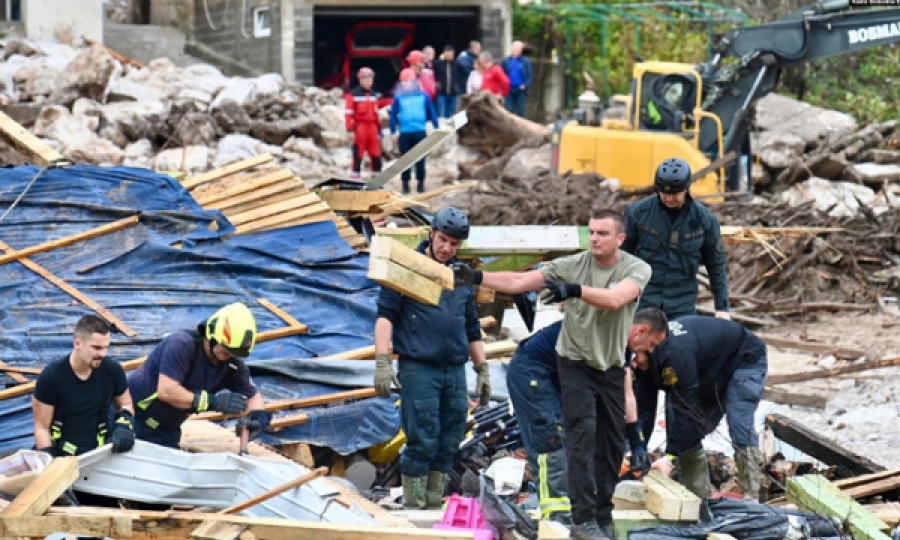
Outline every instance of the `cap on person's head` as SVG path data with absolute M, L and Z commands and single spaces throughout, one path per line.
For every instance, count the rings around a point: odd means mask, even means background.
M 416 64 L 421 63 L 425 61 L 425 56 L 423 52 L 419 50 L 412 50 L 408 55 L 406 59 L 409 64 Z

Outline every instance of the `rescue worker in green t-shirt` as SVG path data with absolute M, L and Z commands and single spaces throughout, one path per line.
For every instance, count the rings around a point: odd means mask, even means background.
M 659 311 L 658 324 L 644 326 L 633 332 L 632 322 L 641 292 L 651 277 L 651 269 L 645 262 L 618 249 L 625 240 L 625 220 L 620 213 L 610 210 L 601 210 L 594 213 L 589 223 L 590 250 L 551 261 L 538 270 L 523 272 L 481 272 L 464 265 L 453 265 L 457 286 L 475 283 L 505 293 L 515 293 L 547 289 L 541 300 L 551 303 L 566 302 L 563 325 L 556 348 L 563 401 L 563 413 L 569 471 L 569 495 L 572 505 L 572 537 L 579 540 L 615 539 L 612 527 L 612 497 L 624 454 L 625 432 L 625 377 L 624 362 L 626 347 L 633 352 L 650 352 L 665 339 L 668 330 L 665 316 Z

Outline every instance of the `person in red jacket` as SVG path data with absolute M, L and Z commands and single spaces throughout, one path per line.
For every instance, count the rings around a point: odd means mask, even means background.
M 501 66 L 493 63 L 491 52 L 485 51 L 479 55 L 479 61 L 483 68 L 482 79 L 480 90 L 490 92 L 504 99 L 510 93 L 510 82 L 508 77 Z
M 433 70 L 426 68 L 426 56 L 422 51 L 414 50 L 407 55 L 407 61 L 416 74 L 422 89 L 429 97 L 433 102 L 436 95 L 436 89 L 435 78 Z
M 362 158 L 367 152 L 370 158 L 372 170 L 375 174 L 382 171 L 381 135 L 381 122 L 378 115 L 377 101 L 382 96 L 371 88 L 375 79 L 373 70 L 367 67 L 362 67 L 358 73 L 359 86 L 353 89 L 345 97 L 345 108 L 346 126 L 350 141 L 354 148 L 353 159 L 353 178 L 357 180 L 360 176 Z

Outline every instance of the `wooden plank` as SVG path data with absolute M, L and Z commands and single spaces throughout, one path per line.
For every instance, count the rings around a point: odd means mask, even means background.
M 895 491 L 900 489 L 900 476 L 894 476 L 872 482 L 847 488 L 842 488 L 843 492 L 855 499 L 865 498 L 891 491 Z
M 16 382 L 21 383 L 27 383 L 30 381 L 20 373 L 23 373 L 18 369 L 30 369 L 29 373 L 34 374 L 40 374 L 40 369 L 22 368 L 15 368 L 4 363 L 5 362 L 0 361 L 0 371 L 5 373 Z
M 828 397 L 823 395 L 801 394 L 803 393 L 791 392 L 780 388 L 770 387 L 765 387 L 763 394 L 763 399 L 782 404 L 822 409 L 826 407 L 828 402 Z
M 260 332 L 257 336 L 257 343 L 261 343 L 267 341 L 304 333 L 306 329 L 299 327 L 286 327 Z M 29 382 L 5 389 L 0 390 L 0 401 L 27 394 L 33 392 L 37 381 L 29 381 Z M 136 369 L 146 361 L 147 355 L 139 358 L 123 362 L 122 365 L 126 371 Z
M 52 148 L 10 117 L 4 113 L 0 112 L 0 138 L 24 156 L 28 162 L 43 167 L 56 160 L 65 159 L 63 155 Z
M 491 289 L 487 288 L 483 286 L 476 286 L 476 304 L 487 304 L 495 302 L 496 298 L 495 291 Z
M 646 504 L 648 510 L 656 514 L 659 518 L 686 521 L 698 521 L 700 517 L 700 511 L 701 499 L 691 492 L 681 484 L 662 474 L 658 471 L 652 471 L 643 479 L 648 488 L 648 492 Z M 672 510 L 676 504 L 670 503 L 670 498 L 677 501 L 678 511 L 677 516 Z
M 239 440 L 233 431 L 207 421 L 192 421 L 190 428 L 182 431 L 180 447 L 186 451 L 201 452 L 220 452 L 237 453 L 239 449 Z M 389 527 L 405 528 L 414 526 L 407 520 L 394 516 L 376 504 L 362 497 L 354 491 L 325 477 L 322 481 L 326 482 L 345 499 L 356 505 L 384 526 Z M 247 446 L 251 455 L 262 457 L 279 461 L 290 461 L 283 456 L 266 448 L 258 443 L 252 442 Z
M 132 533 L 132 518 L 128 516 L 110 515 L 71 516 L 67 515 L 60 515 L 33 517 L 5 517 L 0 514 L 0 537 L 26 537 L 31 533 L 45 531 L 35 536 L 41 537 L 47 536 L 54 532 L 67 532 L 101 538 L 109 537 L 114 538 L 129 538 Z M 35 529 L 35 523 L 40 525 Z
M 310 481 L 327 474 L 329 469 L 326 467 L 320 467 L 302 476 L 284 483 L 266 492 L 238 504 L 222 510 L 217 513 L 221 514 L 229 514 L 233 515 L 286 492 L 304 485 Z
M 382 259 L 389 260 L 414 272 L 438 284 L 447 289 L 454 289 L 454 277 L 452 269 L 404 245 L 389 237 L 382 237 L 376 236 L 371 240 L 369 252 L 371 259 Z
M 891 477 L 900 475 L 900 468 L 896 468 L 876 473 L 860 475 L 854 477 L 837 480 L 832 482 L 835 486 L 843 489 L 857 486 Z
M 761 334 L 757 334 L 766 344 L 774 347 L 818 354 L 830 354 L 837 357 L 850 358 L 859 358 L 866 355 L 865 351 L 840 347 L 838 346 L 820 343 L 788 339 Z
M 105 308 L 41 266 L 27 258 L 22 258 L 17 261 L 33 272 L 47 280 L 74 298 L 94 311 L 106 320 L 118 328 L 129 337 L 135 337 L 137 333 Z M 18 252 L 0 240 L 0 249 L 7 255 L 13 255 Z
M 509 340 L 498 341 L 484 344 L 485 356 L 489 358 L 507 356 L 514 353 L 517 348 L 517 344 L 514 340 Z
M 377 393 L 374 388 L 365 388 L 347 391 L 295 399 L 270 401 L 265 404 L 265 410 L 272 412 L 299 408 L 310 407 L 342 401 L 350 399 L 364 399 L 375 397 Z M 197 420 L 217 421 L 225 419 L 227 415 L 217 412 L 205 412 L 191 415 L 188 419 Z M 234 414 L 228 418 L 235 418 Z
M 206 208 L 221 208 L 221 204 L 234 198 L 241 196 L 254 197 L 236 203 L 245 202 L 260 198 L 257 192 L 270 187 L 279 185 L 296 178 L 289 169 L 273 168 L 271 170 L 267 169 L 265 174 L 248 181 L 244 181 L 219 191 L 196 197 L 197 203 Z M 305 187 L 298 181 L 293 183 L 301 188 Z
M 121 230 L 137 224 L 139 220 L 139 216 L 133 216 L 110 223 L 62 238 L 46 242 L 10 253 L 0 256 L 0 265 L 27 257 L 32 255 L 49 251 L 74 244 L 83 241 Z
M 248 158 L 231 164 L 209 172 L 194 176 L 182 182 L 183 187 L 190 190 L 198 186 L 209 183 L 240 172 L 272 162 L 274 158 L 271 154 L 265 153 L 260 155 Z
M 568 529 L 562 524 L 557 522 L 545 520 L 541 520 L 539 524 L 537 540 L 567 540 L 570 538 Z
M 309 445 L 304 443 L 285 443 L 275 447 L 278 452 L 293 461 L 308 468 L 315 468 L 315 461 L 312 455 L 311 450 Z
M 430 133 L 419 143 L 408 151 L 368 182 L 367 186 L 373 190 L 378 189 L 393 178 L 414 165 L 422 158 L 452 135 L 467 122 L 464 110 L 453 117 L 451 125 L 445 125 L 435 129 Z
M 192 532 L 206 522 L 231 524 L 243 527 L 260 540 L 369 540 L 376 538 L 391 540 L 473 540 L 474 534 L 468 533 L 415 528 L 411 526 L 386 530 L 384 526 L 372 525 L 351 525 L 277 518 L 264 518 L 195 512 L 153 511 L 81 507 L 61 507 L 53 509 L 53 516 L 68 515 L 74 520 L 80 517 L 94 517 L 115 512 L 116 517 L 130 521 L 132 532 L 126 537 L 142 540 L 169 540 L 190 538 Z M 50 528 L 57 524 L 49 520 L 45 522 L 43 517 L 33 518 L 9 518 L 5 520 L 7 527 L 22 532 L 21 536 L 44 537 L 59 531 Z M 65 530 L 78 534 L 78 525 Z
M 374 190 L 370 191 L 335 189 L 327 189 L 320 192 L 321 199 L 329 205 L 333 211 L 345 213 L 375 213 L 380 211 L 379 206 L 389 203 L 401 197 L 394 192 L 386 190 Z
M 276 216 L 322 202 L 313 192 L 308 194 L 277 203 L 262 206 L 250 211 L 234 215 L 228 219 L 236 226 L 237 226 L 264 219 L 269 217 Z
M 787 443 L 802 452 L 828 465 L 844 465 L 856 474 L 864 474 L 884 471 L 885 467 L 876 463 L 865 457 L 843 447 L 836 442 L 815 432 L 799 422 L 779 414 L 769 414 L 766 418 L 766 425 L 771 428 L 775 437 Z
M 266 205 L 282 202 L 309 194 L 309 190 L 304 187 L 289 186 L 286 182 L 272 187 L 275 188 L 281 188 L 280 192 L 273 193 L 265 198 L 237 204 L 231 204 L 231 200 L 223 201 L 223 206 L 219 208 L 213 208 L 221 210 L 227 216 L 248 212 Z M 267 190 L 260 190 L 261 193 Z
M 493 316 L 486 316 L 488 317 L 483 317 L 478 320 L 482 328 L 490 328 L 496 326 L 497 322 Z
M 45 513 L 52 505 L 54 501 L 68 489 L 79 478 L 79 468 L 78 459 L 74 457 L 58 457 L 53 459 L 23 491 L 4 509 L 0 512 L 0 516 L 5 517 L 39 516 Z
M 422 303 L 435 306 L 439 304 L 443 289 L 440 285 L 396 263 L 385 259 L 371 258 L 369 262 L 367 277 L 383 286 L 391 289 Z
M 300 413 L 276 418 L 271 421 L 270 426 L 271 430 L 277 431 L 289 427 L 306 424 L 310 421 L 310 417 L 306 414 Z
M 863 505 L 866 510 L 872 513 L 881 520 L 891 527 L 895 527 L 900 524 L 900 504 L 893 502 Z
M 854 364 L 827 369 L 781 374 L 768 374 L 766 380 L 767 385 L 807 381 L 822 378 L 830 378 L 839 375 L 851 373 L 855 373 L 882 368 L 900 366 L 900 357 L 883 359 L 877 359 L 861 362 Z
M 267 309 L 291 327 L 302 327 L 308 331 L 308 327 L 300 322 L 284 310 L 276 306 L 264 298 L 257 298 L 258 303 Z
M 670 491 L 669 488 L 656 480 L 658 479 L 647 476 L 642 479 L 648 490 L 647 495 L 647 499 L 645 504 L 647 509 L 660 519 L 679 520 L 681 513 L 681 498 Z
M 836 518 L 849 525 L 849 529 L 855 537 L 861 540 L 888 540 L 891 528 L 886 524 L 820 475 L 806 475 L 787 478 L 787 498 L 802 510 L 812 512 L 820 515 L 823 513 Z
M 267 166 L 254 171 L 249 171 L 229 176 L 221 180 L 192 189 L 190 192 L 196 201 L 204 200 L 224 191 L 245 183 L 250 182 L 271 174 L 276 171 L 281 169 L 276 166 Z
M 241 225 L 236 225 L 236 235 L 263 230 L 292 226 L 307 222 L 322 221 L 332 220 L 335 216 L 325 203 L 320 202 L 309 205 L 254 221 L 245 223 Z M 306 221 L 313 216 L 323 216 L 319 219 Z
M 191 538 L 195 540 L 237 540 L 243 533 L 247 531 L 247 526 L 243 525 L 221 522 L 204 521 L 195 530 L 191 532 Z

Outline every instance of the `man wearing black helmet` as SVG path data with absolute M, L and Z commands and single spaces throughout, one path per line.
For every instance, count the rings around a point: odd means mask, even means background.
M 646 261 L 652 267 L 652 276 L 640 299 L 640 308 L 655 307 L 662 309 L 670 320 L 683 316 L 696 314 L 696 302 L 698 294 L 697 273 L 701 263 L 706 267 L 714 299 L 716 317 L 730 320 L 725 248 L 721 235 L 719 222 L 706 207 L 693 200 L 689 193 L 691 174 L 690 166 L 683 159 L 671 158 L 662 162 L 657 169 L 654 183 L 656 194 L 643 199 L 633 205 L 625 212 L 626 224 L 626 237 L 621 249 Z
M 374 333 L 376 364 L 374 383 L 378 395 L 389 398 L 393 381 L 399 389 L 401 402 L 401 425 L 407 440 L 401 461 L 404 507 L 408 509 L 440 508 L 455 456 L 464 437 L 468 406 L 465 364 L 470 357 L 477 375 L 476 390 L 482 407 L 490 400 L 490 386 L 473 286 L 469 284 L 443 291 L 438 306 L 424 304 L 391 289 L 382 287 L 377 304 L 378 312 Z M 469 219 L 455 207 L 441 209 L 434 217 L 429 238 L 418 245 L 417 251 L 443 264 L 463 263 L 455 256 L 461 244 L 469 235 Z M 399 380 L 393 369 L 391 354 L 392 337 L 394 351 L 399 357 Z

